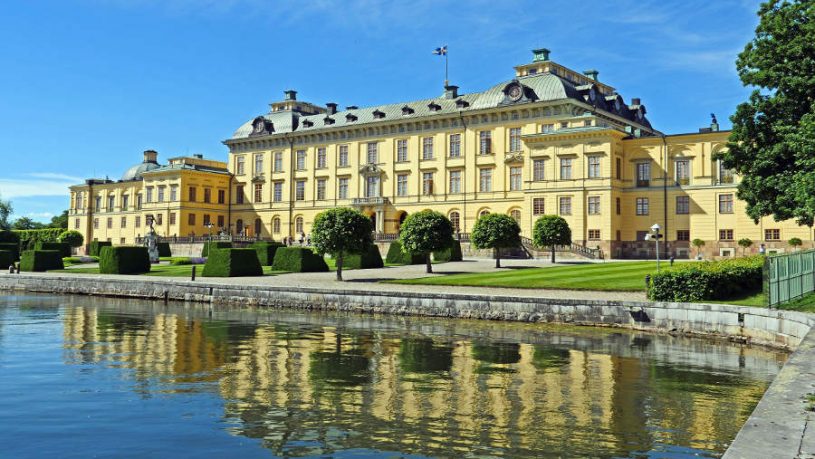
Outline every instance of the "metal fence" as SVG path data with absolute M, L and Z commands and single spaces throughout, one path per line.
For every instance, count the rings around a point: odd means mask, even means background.
M 798 298 L 815 291 L 815 250 L 804 251 L 770 256 L 766 257 L 764 267 L 764 288 L 769 308 Z

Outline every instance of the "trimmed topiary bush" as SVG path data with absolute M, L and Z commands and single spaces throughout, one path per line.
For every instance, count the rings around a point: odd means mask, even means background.
M 360 254 L 346 254 L 344 257 L 344 267 L 350 269 L 372 269 L 384 267 L 384 263 L 378 248 L 375 244 L 371 244 L 366 251 Z
M 20 271 L 37 272 L 42 272 L 50 270 L 64 269 L 62 257 L 59 251 L 55 250 L 31 250 L 22 252 L 20 266 Z
M 741 294 L 760 291 L 762 287 L 764 256 L 753 256 L 741 258 L 718 261 L 691 263 L 683 263 L 652 275 L 652 280 L 648 290 L 648 298 L 657 301 L 678 301 L 687 302 L 709 300 L 727 299 L 737 294 Z
M 20 248 L 18 242 L 2 242 L 0 245 L 0 250 L 12 252 L 14 261 L 18 261 L 20 258 Z
M 19 235 L 16 232 L 8 230 L 0 230 L 0 243 L 14 243 L 19 245 L 20 239 Z
M 232 243 L 223 241 L 212 241 L 205 243 L 202 252 L 202 257 L 208 257 L 210 250 L 228 248 L 232 248 Z
M 157 242 L 157 246 L 159 257 L 171 257 L 172 255 L 170 244 L 167 242 Z
M 275 242 L 263 241 L 259 241 L 252 244 L 250 247 L 256 251 L 259 262 L 263 266 L 271 266 L 274 262 L 275 254 L 279 247 L 283 247 L 283 244 Z
M 0 269 L 8 269 L 15 261 L 15 253 L 7 250 L 0 250 Z
M 54 242 L 49 242 L 37 241 L 34 247 L 34 250 L 55 250 L 59 251 L 62 257 L 71 257 L 71 247 L 68 243 Z
M 103 274 L 139 274 L 149 272 L 151 267 L 148 250 L 146 247 L 134 246 L 107 246 L 102 248 L 99 260 L 99 272 Z
M 433 259 L 438 262 L 462 261 L 463 259 L 461 244 L 459 240 L 455 240 L 450 248 L 439 251 L 433 252 Z
M 406 265 L 411 264 L 421 264 L 425 263 L 425 257 L 421 254 L 408 254 L 403 252 L 401 243 L 398 241 L 394 241 L 390 244 L 386 258 L 386 262 L 390 264 L 402 264 Z
M 41 228 L 43 229 L 19 230 L 13 230 L 19 238 L 21 247 L 27 250 L 33 250 L 37 242 L 58 242 L 58 238 L 64 230 L 61 228 Z
M 94 240 L 90 242 L 88 256 L 100 256 L 102 247 L 109 247 L 113 244 L 109 241 L 102 241 Z
M 263 276 L 263 270 L 259 262 L 256 250 L 249 248 L 245 249 L 225 248 L 212 250 L 208 257 L 203 269 L 202 276 L 209 277 L 229 277 L 252 276 Z
M 276 252 L 273 265 L 273 270 L 295 272 L 328 272 L 328 267 L 323 258 L 315 254 L 311 249 L 302 247 L 279 247 Z
M 70 245 L 70 247 L 81 247 L 84 242 L 84 238 L 82 234 L 78 231 L 74 230 L 65 230 L 57 237 L 57 242 L 61 242 L 66 243 Z

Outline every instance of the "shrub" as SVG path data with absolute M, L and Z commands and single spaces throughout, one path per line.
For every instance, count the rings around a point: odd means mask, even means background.
M 432 273 L 432 268 L 430 254 L 434 251 L 445 249 L 450 247 L 453 241 L 453 229 L 450 220 L 441 213 L 429 210 L 424 210 L 410 215 L 405 219 L 400 228 L 399 241 L 402 245 L 403 249 L 412 253 L 420 253 L 425 257 L 427 273 Z
M 33 250 L 37 242 L 58 242 L 58 238 L 64 230 L 61 228 L 47 228 L 43 229 L 21 230 L 14 231 L 19 237 L 20 245 L 27 250 Z
M 170 265 L 176 266 L 185 265 L 189 265 L 193 264 L 191 258 L 187 257 L 174 257 L 169 260 L 170 261 Z
M 463 259 L 461 244 L 459 240 L 455 240 L 450 248 L 439 251 L 433 252 L 433 259 L 438 262 L 462 261 Z
M 0 244 L 0 250 L 4 250 L 7 251 L 12 252 L 15 261 L 18 261 L 20 258 L 20 248 L 18 242 L 4 242 Z
M 744 258 L 694 263 L 683 263 L 662 271 L 653 275 L 648 290 L 648 297 L 653 300 L 660 301 L 681 301 L 685 302 L 726 299 L 738 294 L 759 291 L 762 285 L 763 266 L 764 258 L 760 256 L 753 256 Z
M 274 261 L 275 254 L 278 248 L 284 246 L 281 243 L 264 241 L 259 241 L 252 244 L 250 247 L 256 251 L 259 262 L 263 266 L 271 266 Z
M 8 230 L 0 230 L 0 243 L 14 243 L 19 245 L 20 239 L 19 235 L 16 232 Z
M 388 252 L 386 256 L 386 262 L 390 264 L 402 264 L 406 265 L 411 264 L 421 264 L 425 263 L 425 257 L 421 254 L 409 254 L 402 251 L 402 246 L 399 241 L 395 241 L 390 244 Z
M 15 261 L 15 253 L 11 251 L 5 250 L 0 250 L 0 269 L 8 269 Z
M 202 276 L 209 277 L 229 277 L 252 276 L 263 276 L 263 270 L 259 262 L 256 251 L 250 248 L 245 249 L 225 248 L 224 249 L 212 250 L 208 257 L 203 269 Z
M 70 245 L 70 247 L 80 247 L 84 244 L 84 239 L 83 235 L 79 232 L 75 230 L 65 230 L 58 236 L 57 241 L 59 242 L 66 243 Z
M 274 270 L 294 272 L 324 272 L 328 271 L 328 267 L 323 258 L 315 254 L 311 249 L 302 247 L 279 247 L 276 252 L 273 265 Z
M 232 243 L 223 241 L 212 241 L 205 243 L 202 252 L 202 257 L 208 257 L 210 250 L 228 248 L 232 248 Z
M 59 251 L 62 257 L 71 257 L 71 247 L 68 243 L 54 242 L 49 242 L 37 241 L 34 247 L 34 250 L 55 250 Z
M 93 256 L 101 256 L 101 249 L 104 247 L 108 247 L 112 246 L 112 243 L 108 241 L 102 241 L 94 240 L 90 243 L 88 255 Z
M 31 250 L 22 252 L 20 266 L 20 271 L 38 272 L 42 272 L 50 270 L 64 269 L 62 258 L 60 252 L 56 250 Z
M 136 246 L 106 246 L 101 249 L 99 264 L 99 272 L 103 274 L 139 274 L 149 272 L 151 266 L 148 251 L 146 247 Z
M 797 237 L 792 237 L 794 238 L 789 239 L 788 244 L 794 248 L 800 247 L 803 243 L 801 239 Z
M 157 246 L 159 257 L 171 257 L 172 255 L 170 244 L 167 242 L 157 242 Z
M 356 254 L 346 254 L 344 257 L 344 267 L 351 269 L 372 269 L 384 267 L 384 263 L 378 248 L 375 244 L 370 244 L 367 250 L 362 253 Z

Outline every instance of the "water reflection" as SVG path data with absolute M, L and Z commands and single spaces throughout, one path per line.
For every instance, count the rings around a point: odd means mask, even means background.
M 82 298 L 66 300 L 60 311 L 66 364 L 100 365 L 130 370 L 136 392 L 180 394 L 192 392 L 218 393 L 232 434 L 257 440 L 279 457 L 365 453 L 377 458 L 384 451 L 432 457 L 640 457 L 654 451 L 676 456 L 717 455 L 726 448 L 787 356 L 783 353 L 725 343 L 601 330 L 578 330 L 514 324 L 266 311 L 237 310 L 209 312 L 204 308 Z

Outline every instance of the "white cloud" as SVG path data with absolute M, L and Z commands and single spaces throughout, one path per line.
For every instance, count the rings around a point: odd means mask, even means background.
M 55 214 L 48 212 L 30 212 L 26 214 L 26 216 L 33 219 L 49 219 L 54 218 Z
M 62 181 L 69 181 L 73 184 L 76 184 L 84 182 L 82 178 L 59 173 L 28 173 L 27 176 L 38 178 L 47 179 L 54 179 Z
M 82 179 L 64 174 L 56 173 L 28 173 L 23 176 L 31 178 L 0 178 L 0 195 L 5 199 L 24 197 L 51 196 L 68 196 L 70 186 L 82 183 Z

